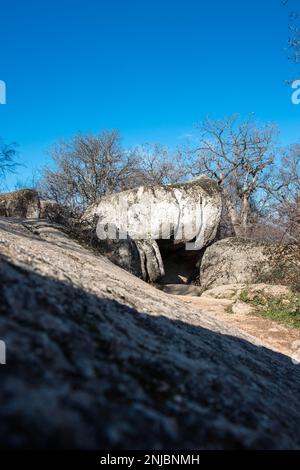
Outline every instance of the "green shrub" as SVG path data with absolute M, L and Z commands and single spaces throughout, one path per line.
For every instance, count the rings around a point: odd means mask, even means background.
M 267 295 L 262 292 L 249 293 L 246 289 L 240 293 L 240 300 L 250 304 L 255 308 L 255 313 L 273 320 L 293 327 L 300 328 L 300 294 L 292 293 L 288 296 L 282 296 L 278 297 Z

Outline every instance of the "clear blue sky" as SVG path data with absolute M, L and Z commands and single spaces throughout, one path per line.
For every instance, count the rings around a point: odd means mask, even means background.
M 195 124 L 208 114 L 218 118 L 238 111 L 243 115 L 254 112 L 261 121 L 276 121 L 280 126 L 284 143 L 298 141 L 300 132 L 300 107 L 291 103 L 291 90 L 284 80 L 297 77 L 297 69 L 289 63 L 285 49 L 288 35 L 288 8 L 283 6 L 280 0 L 99 0 L 0 0 L 0 79 L 7 83 L 7 105 L 0 105 L 0 134 L 5 140 L 18 142 L 21 162 L 25 162 L 24 177 L 47 161 L 46 149 L 57 139 L 70 136 L 76 132 L 96 132 L 104 128 L 119 128 L 126 146 L 144 142 L 159 141 L 174 146 L 179 145 L 183 137 L 191 132 Z M 10 186 L 17 178 L 9 178 Z

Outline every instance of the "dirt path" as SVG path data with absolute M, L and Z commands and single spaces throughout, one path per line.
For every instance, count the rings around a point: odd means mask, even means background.
M 298 357 L 300 362 L 300 329 L 293 328 L 253 314 L 237 313 L 230 313 L 225 309 L 233 304 L 231 299 L 218 299 L 203 295 L 201 297 L 181 296 L 180 299 L 185 302 L 210 314 L 214 314 L 217 319 L 223 321 L 229 325 L 236 327 L 259 340 L 264 345 L 275 351 L 291 356 Z

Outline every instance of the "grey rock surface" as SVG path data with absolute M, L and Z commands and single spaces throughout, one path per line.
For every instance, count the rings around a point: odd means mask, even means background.
M 293 449 L 300 448 L 299 369 L 288 357 L 271 351 L 248 336 L 205 313 L 194 309 L 179 299 L 163 293 L 108 261 L 105 257 L 91 253 L 60 231 L 59 227 L 28 221 L 25 226 L 18 220 L 3 218 L 0 223 L 0 339 L 7 343 L 7 364 L 0 367 L 1 380 L 0 397 L 0 447 L 130 449 L 227 449 L 232 448 Z
M 196 286 L 183 284 L 163 284 L 161 285 L 156 285 L 157 288 L 168 294 L 173 295 L 177 295 L 190 296 L 197 297 L 201 296 L 202 292 L 201 288 Z
M 205 251 L 200 266 L 200 280 L 201 286 L 204 290 L 223 285 L 234 284 L 255 283 L 262 282 L 269 277 L 273 271 L 282 270 L 282 279 L 278 278 L 281 284 L 284 279 L 284 273 L 290 274 L 291 270 L 295 269 L 299 262 L 297 258 L 294 257 L 295 253 L 293 249 L 288 247 L 284 249 L 278 244 L 240 238 L 227 238 L 210 245 Z M 295 264 L 294 268 L 291 264 Z
M 38 193 L 34 190 L 30 189 L 23 189 L 12 192 L 6 193 L 0 193 L 0 216 L 12 217 L 29 218 L 39 218 L 40 214 L 40 201 Z

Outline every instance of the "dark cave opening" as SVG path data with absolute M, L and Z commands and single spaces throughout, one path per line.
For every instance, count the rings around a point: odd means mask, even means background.
M 159 284 L 190 284 L 196 282 L 199 275 L 199 270 L 197 266 L 200 259 L 202 250 L 186 250 L 185 243 L 176 243 L 172 240 L 156 240 L 161 254 L 164 266 L 165 274 L 159 281 Z

